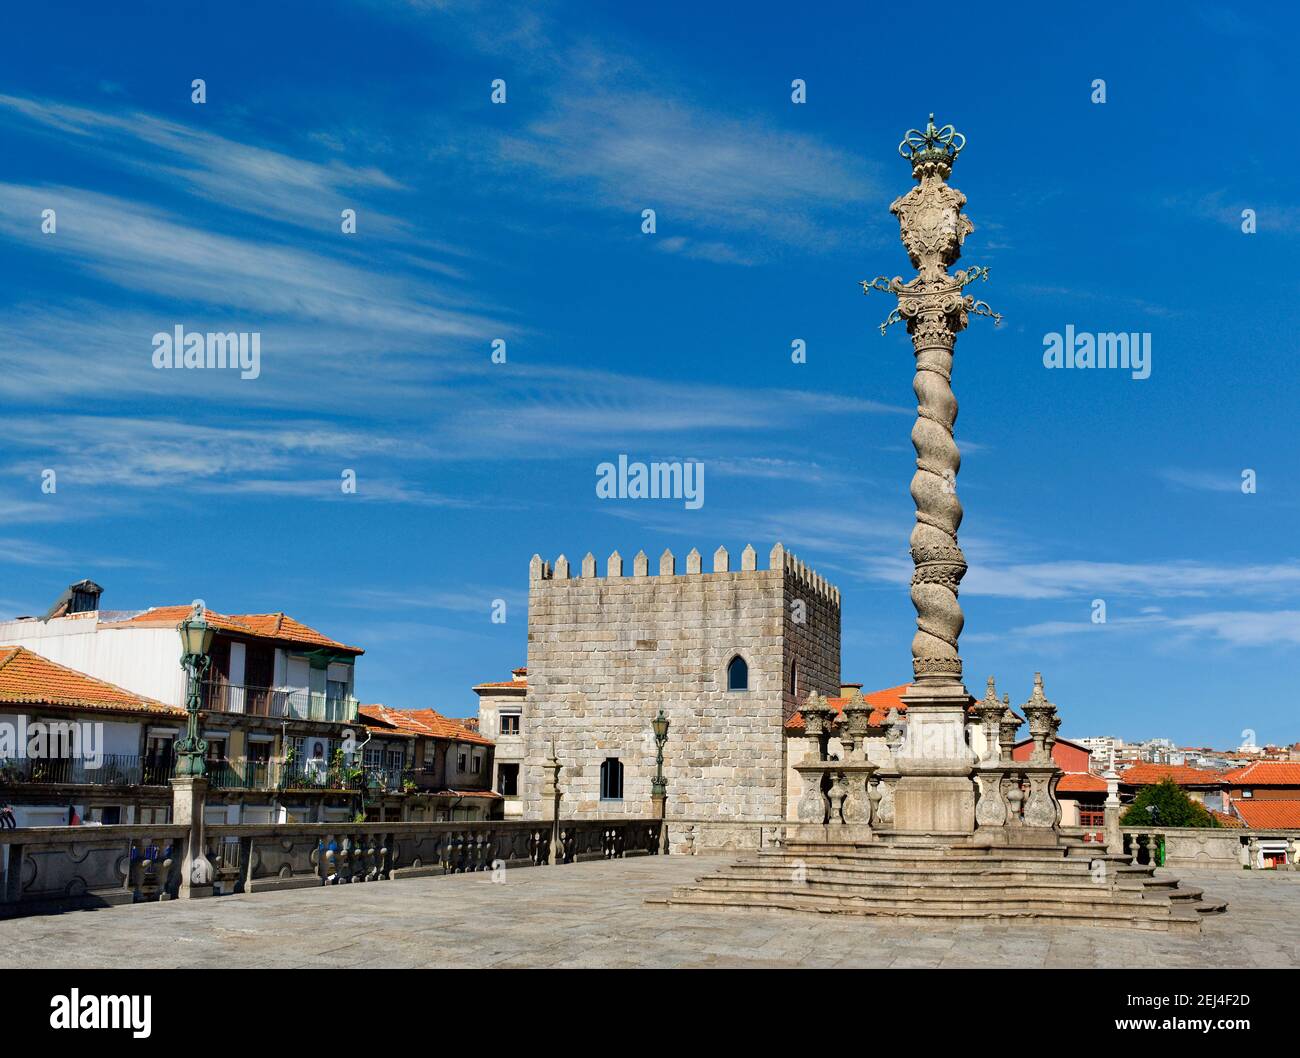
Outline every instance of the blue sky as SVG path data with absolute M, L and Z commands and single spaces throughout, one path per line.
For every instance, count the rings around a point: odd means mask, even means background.
M 810 15 L 796 5 L 537 5 L 373 2 L 260 5 L 140 4 L 131 16 L 55 2 L 9 13 L 0 51 L 0 416 L 0 616 L 42 612 L 71 580 L 94 577 L 111 609 L 204 600 L 225 613 L 282 610 L 367 651 L 357 675 L 362 700 L 471 714 L 474 682 L 502 678 L 525 658 L 528 558 L 584 555 L 787 545 L 843 590 L 843 676 L 880 688 L 910 677 L 911 347 L 901 327 L 877 333 L 890 303 L 857 280 L 910 271 L 887 205 L 912 183 L 895 145 L 931 111 L 969 137 L 953 176 L 975 225 L 962 261 L 992 268 L 978 291 L 1006 320 L 978 320 L 959 338 L 954 382 L 959 401 L 968 687 L 993 672 L 1018 704 L 1041 669 L 1070 735 L 1168 736 L 1193 745 L 1295 741 L 1299 629 L 1294 357 L 1297 323 L 1295 137 L 1277 123 L 1296 86 L 1289 37 L 1244 7 L 1099 8 L 927 6 L 928 34 L 902 9 L 847 3 Z M 175 327 L 261 332 L 261 376 L 153 369 L 151 336 Z M 622 453 L 641 460 L 702 460 L 707 502 L 597 500 L 595 466 Z M 1042 337 L 1065 329 L 1151 333 L 1152 375 L 1045 369 Z M 357 210 L 357 234 L 340 233 L 340 210 Z M 807 81 L 807 104 L 791 103 L 792 79 Z M 492 79 L 506 80 L 507 103 L 490 103 Z M 507 341 L 507 363 L 489 362 L 493 339 Z M 42 470 L 57 471 L 58 493 L 41 493 Z M 1241 210 L 1257 211 L 1258 232 L 1242 233 Z M 339 489 L 343 469 L 357 471 L 356 495 Z M 506 624 L 489 621 L 496 598 L 509 604 Z M 40 232 L 45 208 L 57 210 L 57 233 Z M 790 362 L 795 338 L 807 342 L 808 363 Z M 207 102 L 191 102 L 192 79 L 206 80 Z

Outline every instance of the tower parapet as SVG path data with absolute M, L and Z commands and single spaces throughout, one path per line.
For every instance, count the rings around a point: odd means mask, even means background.
M 636 578 L 653 577 L 667 579 L 741 577 L 752 574 L 764 575 L 776 571 L 811 595 L 823 598 L 838 607 L 840 603 L 840 590 L 778 542 L 770 551 L 767 570 L 758 569 L 757 553 L 752 545 L 746 545 L 740 554 L 739 569 L 733 568 L 732 556 L 724 545 L 714 552 L 711 572 L 704 571 L 700 552 L 693 547 L 685 556 L 684 569 L 679 573 L 677 559 L 671 549 L 665 549 L 659 557 L 657 574 L 652 571 L 650 560 L 644 551 L 639 551 L 633 560 L 632 576 Z M 570 580 L 616 581 L 626 579 L 624 559 L 616 549 L 607 559 L 605 576 L 597 577 L 597 560 L 590 551 L 585 555 L 576 571 L 563 553 L 550 563 L 537 554 L 532 557 L 529 568 L 529 581 Z

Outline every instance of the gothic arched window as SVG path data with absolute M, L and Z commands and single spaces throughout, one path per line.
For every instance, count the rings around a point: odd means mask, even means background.
M 741 656 L 737 655 L 729 662 L 727 669 L 727 691 L 742 691 L 747 690 L 749 685 L 747 664 Z

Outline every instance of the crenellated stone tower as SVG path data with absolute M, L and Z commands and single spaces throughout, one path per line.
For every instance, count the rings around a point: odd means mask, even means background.
M 643 551 L 627 565 L 617 551 L 599 569 L 591 553 L 574 569 L 563 555 L 551 565 L 535 555 L 530 564 L 528 654 L 528 713 L 524 770 L 524 816 L 542 816 L 543 768 L 553 746 L 560 765 L 566 817 L 649 816 L 656 755 L 650 725 L 661 705 L 672 723 L 664 760 L 669 818 L 773 822 L 785 818 L 786 754 L 783 726 L 809 692 L 833 696 L 840 687 L 840 591 L 777 543 L 762 570 L 755 549 L 746 546 L 736 561 L 724 547 L 713 553 L 708 573 L 700 553 L 692 548 L 682 563 L 668 550 L 653 564 Z M 621 772 L 621 797 L 602 797 L 602 768 Z M 744 664 L 743 688 L 729 687 L 729 668 L 738 657 Z

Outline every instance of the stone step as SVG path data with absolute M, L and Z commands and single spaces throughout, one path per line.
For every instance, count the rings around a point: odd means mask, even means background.
M 792 869 L 798 866 L 809 868 L 814 866 L 893 872 L 920 872 L 931 871 L 946 874 L 976 873 L 990 870 L 1048 874 L 1067 873 L 1086 875 L 1091 873 L 1092 861 L 1081 859 L 1064 859 L 1046 860 L 1039 858 L 1002 855 L 974 859 L 948 860 L 938 857 L 919 859 L 812 853 L 807 854 L 764 852 L 743 862 Z M 1151 869 L 1126 870 L 1124 865 L 1106 862 L 1108 873 L 1125 873 L 1131 876 L 1150 875 Z
M 1030 873 L 990 871 L 973 873 L 859 871 L 817 867 L 809 868 L 797 874 L 791 871 L 737 863 L 696 879 L 761 879 L 764 883 L 786 887 L 813 882 L 821 884 L 853 886 L 860 889 L 882 886 L 996 887 L 1006 889 L 1048 887 L 1057 886 L 1095 891 L 1115 889 L 1132 892 L 1146 892 L 1154 898 L 1169 898 L 1175 890 L 1161 886 L 1151 887 L 1144 880 L 1113 875 L 1099 883 L 1086 873 Z
M 857 894 L 886 893 L 1061 893 L 1094 894 L 1113 892 L 1132 894 L 1136 899 L 1146 898 L 1150 901 L 1169 901 L 1175 894 L 1164 891 L 1149 894 L 1141 884 L 1123 883 L 1100 885 L 1084 877 L 1038 877 L 1034 879 L 1016 879 L 1012 877 L 964 877 L 960 879 L 935 877 L 896 876 L 879 878 L 807 872 L 801 883 L 795 883 L 786 873 L 743 870 L 736 866 L 728 871 L 700 877 L 693 884 L 699 888 L 729 888 L 752 885 L 781 890 L 799 889 Z M 1201 895 L 1196 893 L 1191 902 Z
M 1075 903 L 1132 904 L 1168 907 L 1172 904 L 1168 895 L 1146 895 L 1141 888 L 1114 888 L 1087 883 L 1073 883 L 1065 880 L 1043 881 L 1033 884 L 1003 884 L 999 882 L 920 882 L 893 880 L 884 882 L 828 881 L 810 877 L 801 885 L 793 887 L 781 880 L 749 875 L 705 876 L 683 889 L 736 892 L 798 893 L 877 902 L 886 905 L 895 900 L 918 900 L 941 903 L 956 901 L 963 904 L 973 901 L 1006 902 L 1042 901 Z
M 816 897 L 803 897 L 787 892 L 757 895 L 689 889 L 675 891 L 671 899 L 648 901 L 665 906 L 689 906 L 720 910 L 759 910 L 827 913 L 907 920 L 936 920 L 959 923 L 1032 921 L 1037 924 L 1069 926 L 1122 926 L 1132 928 L 1193 933 L 1200 933 L 1199 916 L 1187 909 L 1159 909 L 1142 905 L 1122 906 L 1019 906 L 1004 904 L 995 908 L 944 907 L 918 902 L 890 906 L 863 900 L 839 901 Z
M 1008 855 L 1044 861 L 1058 861 L 1069 857 L 1071 853 L 1082 851 L 1079 847 L 1062 845 L 1009 847 L 1005 846 L 942 846 L 900 845 L 884 843 L 812 842 L 789 841 L 778 848 L 763 851 L 800 855 L 848 855 L 887 859 L 917 860 L 940 859 L 949 862 L 986 858 L 990 855 Z M 1103 857 L 1111 855 L 1098 848 L 1097 855 Z

